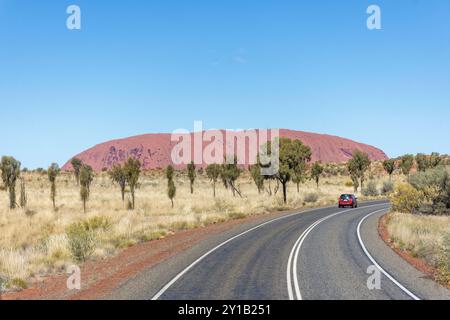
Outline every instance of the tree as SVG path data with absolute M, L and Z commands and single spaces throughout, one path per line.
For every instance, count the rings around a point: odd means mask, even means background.
M 421 153 L 417 154 L 415 158 L 417 165 L 417 167 L 418 171 L 423 172 L 427 169 L 429 168 L 430 164 L 428 157 L 424 154 Z
M 50 194 L 53 205 L 53 209 L 56 210 L 56 179 L 60 172 L 61 171 L 58 165 L 59 164 L 54 163 L 48 168 L 47 172 L 48 174 L 48 178 L 51 184 L 51 190 Z
M 429 166 L 430 168 L 434 168 L 438 166 L 444 162 L 444 157 L 439 154 L 440 153 L 434 152 L 430 155 Z
M 400 168 L 401 168 L 404 175 L 409 176 L 409 174 L 414 164 L 414 156 L 410 154 L 408 154 L 403 156 L 402 155 L 400 162 Z
M 311 174 L 312 179 L 314 179 L 317 185 L 317 188 L 319 188 L 319 183 L 320 177 L 323 172 L 324 169 L 320 162 L 315 162 L 313 166 L 312 165 Z
M 297 187 L 297 193 L 300 193 L 300 184 L 305 182 L 306 180 L 307 173 L 308 167 L 307 163 L 300 163 L 300 165 L 294 170 L 294 174 L 292 180 L 296 185 Z
M 0 168 L 2 172 L 2 180 L 7 192 L 9 190 L 10 209 L 15 209 L 17 205 L 16 202 L 16 183 L 20 175 L 20 171 L 21 163 L 12 157 L 4 156 L 1 160 Z
M 239 177 L 241 173 L 241 169 L 238 167 L 237 162 L 237 157 L 234 157 L 234 159 L 233 163 L 224 163 L 221 167 L 221 178 L 224 185 L 226 189 L 230 188 L 232 190 L 233 196 L 236 196 L 236 192 L 241 198 L 243 196 L 242 195 L 240 191 L 236 186 L 236 181 Z
M 250 166 L 249 170 L 253 180 L 258 190 L 258 193 L 261 193 L 264 188 L 264 176 L 261 175 L 261 168 L 259 164 L 254 165 Z
M 194 192 L 194 188 L 193 188 L 196 177 L 196 167 L 193 161 L 192 162 L 188 164 L 187 168 L 188 172 L 188 176 L 190 183 L 190 189 L 192 195 Z
M 93 168 L 87 165 L 82 165 L 80 169 L 79 179 L 80 181 L 80 194 L 83 205 L 84 212 L 86 213 L 86 204 L 89 199 L 90 193 L 90 186 L 93 180 Z
M 76 158 L 74 158 L 71 160 L 71 164 L 73 168 L 75 177 L 78 186 L 80 183 L 80 171 L 83 164 L 83 163 L 80 159 Z
M 368 155 L 358 150 L 356 150 L 353 155 L 353 156 L 349 161 L 347 165 L 348 166 L 348 170 L 352 179 L 355 189 L 356 193 L 359 187 L 363 188 L 365 179 L 365 172 L 370 168 L 371 162 Z M 359 183 L 354 183 L 357 181 Z
M 218 164 L 212 164 L 207 166 L 206 171 L 207 177 L 209 178 L 213 185 L 213 192 L 215 198 L 216 196 L 216 184 L 220 176 L 221 170 L 221 166 Z
M 168 196 L 171 201 L 172 207 L 173 209 L 174 205 L 174 199 L 176 195 L 176 187 L 174 181 L 173 182 L 174 170 L 173 168 L 170 164 L 166 169 L 166 176 L 168 180 Z
M 27 198 L 26 187 L 25 180 L 22 178 L 20 178 L 20 207 L 22 208 L 26 208 L 27 204 Z
M 126 174 L 124 168 L 120 165 L 115 164 L 113 167 L 109 172 L 109 175 L 113 183 L 117 183 L 119 185 L 121 193 L 121 197 L 123 202 L 125 201 L 125 192 L 127 180 Z
M 283 198 L 285 205 L 287 202 L 287 184 L 293 177 L 303 164 L 308 162 L 311 158 L 312 153 L 310 148 L 302 143 L 300 140 L 293 140 L 286 138 L 279 138 L 279 168 L 278 172 L 274 176 L 274 178 L 281 183 L 283 190 Z M 267 149 L 269 153 L 273 152 L 271 142 L 268 142 Z
M 135 208 L 135 190 L 138 186 L 138 182 L 141 170 L 141 166 L 140 162 L 136 159 L 130 157 L 125 163 L 123 167 L 123 168 L 128 186 L 129 186 L 132 199 L 132 203 L 131 201 L 133 211 Z
M 395 170 L 396 166 L 395 165 L 395 160 L 393 159 L 389 159 L 384 161 L 383 162 L 383 167 L 386 172 L 389 176 L 389 179 L 392 180 L 392 175 Z

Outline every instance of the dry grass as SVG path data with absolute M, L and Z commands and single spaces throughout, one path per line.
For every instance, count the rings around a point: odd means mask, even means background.
M 26 209 L 9 210 L 6 191 L 0 192 L 0 281 L 12 283 L 22 283 L 24 279 L 29 282 L 47 274 L 61 271 L 75 260 L 72 256 L 66 231 L 68 226 L 75 222 L 101 217 L 110 225 L 104 230 L 96 231 L 93 259 L 99 259 L 116 254 L 119 250 L 137 243 L 160 238 L 179 230 L 198 227 L 231 219 L 237 219 L 250 215 L 297 208 L 334 204 L 341 193 L 353 191 L 346 177 L 323 178 L 319 191 L 311 181 L 301 186 L 301 191 L 299 195 L 294 184 L 289 185 L 288 204 L 283 205 L 281 191 L 277 195 L 259 194 L 251 178 L 247 174 L 239 179 L 238 184 L 244 198 L 233 197 L 230 191 L 225 189 L 221 184 L 217 183 L 217 197 L 213 199 L 212 186 L 205 176 L 199 176 L 195 184 L 195 193 L 190 195 L 188 179 L 179 171 L 176 176 L 177 195 L 173 209 L 166 193 L 167 183 L 161 172 L 150 172 L 141 177 L 136 196 L 136 210 L 130 212 L 121 200 L 119 188 L 111 183 L 106 173 L 98 174 L 93 183 L 87 214 L 83 213 L 78 188 L 71 174 L 65 172 L 57 179 L 57 212 L 53 211 L 50 196 L 50 185 L 46 176 L 35 173 L 23 174 L 27 185 L 28 205 Z M 311 193 L 319 193 L 317 202 L 306 204 L 304 196 Z M 276 184 L 272 181 L 271 185 L 272 191 Z
M 424 258 L 429 264 L 437 269 L 437 279 L 444 283 L 450 284 L 450 217 L 446 216 L 424 216 L 396 213 L 392 213 L 389 217 L 387 228 L 390 235 L 391 239 L 400 249 L 408 251 L 415 257 Z

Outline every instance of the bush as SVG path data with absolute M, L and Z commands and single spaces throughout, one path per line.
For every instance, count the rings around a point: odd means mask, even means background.
M 111 228 L 112 224 L 110 218 L 102 216 L 95 216 L 83 222 L 84 227 L 87 231 L 91 231 L 94 232 L 100 230 L 105 231 L 107 231 Z
M 308 193 L 310 194 L 306 194 L 304 200 L 307 203 L 314 203 L 318 201 L 319 197 L 320 196 L 316 193 Z
M 83 262 L 87 260 L 93 253 L 95 249 L 95 236 L 93 231 L 88 228 L 85 222 L 79 222 L 71 224 L 67 229 L 66 232 L 69 244 L 69 248 L 72 255 L 74 259 L 78 262 Z
M 421 205 L 422 193 L 417 190 L 409 184 L 402 183 L 397 185 L 394 190 L 394 192 L 390 197 L 390 202 L 391 200 L 393 210 L 398 212 L 405 213 L 415 213 L 420 206 Z
M 345 184 L 346 187 L 353 187 L 354 186 L 352 181 L 346 181 Z
M 394 186 L 393 182 L 389 181 L 386 181 L 385 183 L 384 181 L 381 192 L 383 195 L 387 195 L 391 194 L 394 190 Z
M 366 196 L 378 196 L 379 194 L 377 187 L 377 186 L 376 182 L 372 180 L 371 182 L 370 180 L 366 187 L 362 190 L 363 195 Z

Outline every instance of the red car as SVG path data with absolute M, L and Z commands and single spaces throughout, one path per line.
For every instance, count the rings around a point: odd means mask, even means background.
M 358 201 L 356 196 L 352 194 L 344 194 L 340 196 L 338 200 L 339 208 L 349 207 L 356 208 L 358 207 Z

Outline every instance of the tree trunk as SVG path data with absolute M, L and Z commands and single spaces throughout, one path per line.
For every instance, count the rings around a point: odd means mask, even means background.
M 300 183 L 297 183 L 297 193 L 300 193 Z
M 213 193 L 215 199 L 216 196 L 216 184 L 214 181 L 213 186 Z
M 287 204 L 287 183 L 283 183 L 282 185 L 283 189 L 283 195 L 284 203 Z
M 171 201 L 172 208 L 174 208 L 174 202 L 172 198 Z

